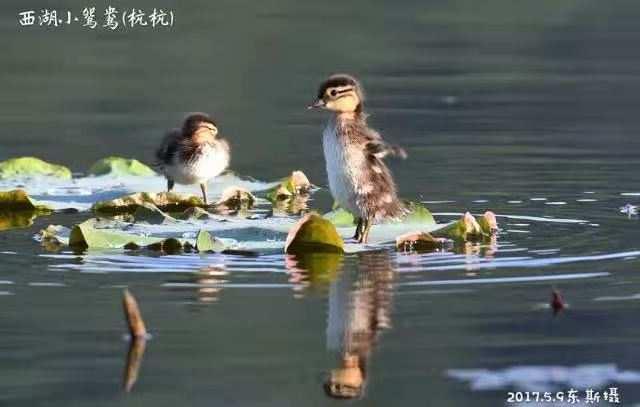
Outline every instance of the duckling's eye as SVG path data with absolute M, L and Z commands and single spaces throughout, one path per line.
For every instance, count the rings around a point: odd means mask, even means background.
M 333 97 L 335 97 L 337 94 L 338 93 L 336 89 L 332 89 L 330 92 L 330 95 Z

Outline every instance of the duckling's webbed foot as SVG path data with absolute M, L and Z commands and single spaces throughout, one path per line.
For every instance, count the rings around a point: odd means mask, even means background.
M 172 179 L 167 178 L 167 191 L 170 192 L 173 190 L 175 183 Z
M 208 205 L 207 194 L 207 187 L 206 183 L 201 183 L 200 186 L 202 192 L 204 204 L 207 205 Z

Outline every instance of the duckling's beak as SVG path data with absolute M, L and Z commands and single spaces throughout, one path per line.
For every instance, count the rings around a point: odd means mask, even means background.
M 307 109 L 311 109 L 324 107 L 326 105 L 325 101 L 321 99 L 317 99 L 315 102 L 308 106 L 307 105 Z

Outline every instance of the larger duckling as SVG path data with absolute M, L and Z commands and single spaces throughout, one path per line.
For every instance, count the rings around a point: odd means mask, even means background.
M 321 108 L 334 112 L 323 132 L 323 147 L 330 192 L 339 205 L 352 213 L 357 219 L 357 225 L 354 237 L 359 243 L 366 243 L 373 223 L 389 219 L 397 218 L 405 212 L 404 204 L 398 199 L 396 186 L 391 173 L 383 160 L 386 156 L 396 156 L 406 158 L 406 152 L 401 148 L 387 144 L 378 132 L 368 126 L 363 108 L 364 96 L 362 87 L 354 77 L 344 74 L 336 74 L 331 76 L 320 85 L 316 101 L 308 108 Z

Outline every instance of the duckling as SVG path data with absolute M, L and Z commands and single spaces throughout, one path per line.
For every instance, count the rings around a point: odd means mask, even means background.
M 352 213 L 358 219 L 354 239 L 360 243 L 367 243 L 370 230 L 374 222 L 397 218 L 407 211 L 397 195 L 397 189 L 390 171 L 382 159 L 388 156 L 407 157 L 406 153 L 402 148 L 387 144 L 378 132 L 369 127 L 366 120 L 367 115 L 363 112 L 364 95 L 362 87 L 354 77 L 346 74 L 333 74 L 320 85 L 316 101 L 307 108 L 322 108 L 334 113 L 323 132 L 323 147 L 330 192 L 339 205 Z
M 163 140 L 156 152 L 157 164 L 167 180 L 167 190 L 171 191 L 176 183 L 183 184 L 199 184 L 202 192 L 204 203 L 208 205 L 207 194 L 207 182 L 220 174 L 228 167 L 230 159 L 230 147 L 226 140 L 218 136 L 218 129 L 214 121 L 206 113 L 191 113 L 185 119 L 181 128 L 170 130 Z

